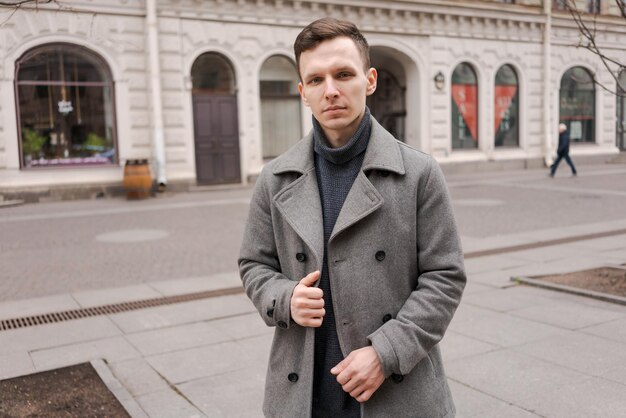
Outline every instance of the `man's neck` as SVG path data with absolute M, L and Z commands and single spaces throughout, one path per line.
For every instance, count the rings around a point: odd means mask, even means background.
M 359 126 L 364 116 L 365 112 L 364 110 L 357 119 L 356 119 L 342 131 L 328 131 L 322 127 L 322 129 L 330 146 L 333 148 L 339 148 L 344 146 L 352 137 L 355 133 Z

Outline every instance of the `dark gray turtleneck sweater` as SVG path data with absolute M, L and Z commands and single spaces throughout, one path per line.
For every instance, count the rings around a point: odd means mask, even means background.
M 313 117 L 314 135 L 315 167 L 323 213 L 324 241 L 324 256 L 322 272 L 319 287 L 323 290 L 326 314 L 320 327 L 315 329 L 314 377 L 313 400 L 313 417 L 331 417 L 354 418 L 360 417 L 360 404 L 343 390 L 329 370 L 343 360 L 337 334 L 329 275 L 327 249 L 330 236 L 345 200 L 361 168 L 371 132 L 370 110 L 366 107 L 364 117 L 354 134 L 344 146 L 339 148 L 331 148 L 319 123 Z

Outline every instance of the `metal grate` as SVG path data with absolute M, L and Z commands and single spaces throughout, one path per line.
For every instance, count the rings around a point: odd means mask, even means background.
M 223 289 L 199 292 L 173 296 L 154 298 L 143 300 L 98 306 L 37 315 L 0 320 L 0 331 L 16 329 L 39 325 L 55 323 L 102 315 L 113 314 L 166 305 L 192 301 L 209 298 L 243 293 L 243 287 L 234 287 Z

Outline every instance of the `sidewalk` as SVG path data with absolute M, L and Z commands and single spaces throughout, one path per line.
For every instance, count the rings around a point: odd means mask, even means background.
M 509 277 L 551 274 L 626 263 L 626 216 L 622 215 L 626 196 L 625 169 L 601 166 L 574 181 L 564 176 L 550 181 L 544 171 L 507 172 L 494 177 L 488 173 L 449 179 L 463 234 L 468 283 L 461 305 L 441 344 L 445 367 L 460 417 L 548 417 L 553 418 L 626 417 L 626 306 L 513 283 Z M 0 320 L 120 303 L 226 289 L 236 293 L 220 296 L 217 292 L 197 300 L 16 329 L 0 331 L 0 380 L 92 360 L 132 417 L 259 417 L 263 394 L 263 385 L 273 330 L 266 327 L 244 293 L 236 271 L 219 274 L 172 280 L 148 281 L 128 286 L 61 294 L 40 298 L 0 302 Z M 53 206 L 28 206 L 6 213 L 4 227 L 18 232 L 33 224 L 47 234 L 46 225 L 81 214 L 99 221 L 114 211 L 127 210 L 118 202 L 106 202 L 96 207 L 86 203 L 64 206 L 65 213 L 52 212 Z M 195 195 L 187 201 L 175 200 L 133 205 L 132 210 L 145 219 L 152 212 L 165 230 L 164 220 L 188 218 L 193 227 L 209 213 L 223 224 L 222 213 L 235 211 Z M 182 271 L 181 265 L 195 260 L 187 258 L 158 264 L 164 271 Z M 198 228 L 174 240 L 200 249 L 211 248 L 203 241 L 187 241 Z M 118 217 L 111 229 L 138 227 L 135 218 Z M 70 249 L 76 254 L 81 247 L 96 246 L 87 239 L 101 232 L 97 227 L 88 233 L 84 239 Z M 174 244 L 166 240 L 150 248 L 155 258 L 165 257 L 155 249 L 171 251 Z M 112 260 L 120 254 L 110 251 L 102 274 L 113 273 Z M 36 250 L 68 241 L 66 236 L 37 244 Z M 235 219 L 213 232 L 218 236 L 235 227 Z M 13 270 L 28 269 L 15 251 Z M 173 206 L 193 208 L 174 217 Z M 563 202 L 571 202 L 567 212 L 559 212 Z M 605 237 L 590 239 L 589 235 L 604 233 Z M 11 238 L 5 238 L 6 249 L 10 250 Z M 40 208 L 52 211 L 47 215 L 39 214 Z M 72 224 L 64 222 L 59 228 L 68 229 Z M 243 213 L 243 203 L 235 208 Z M 185 255 L 185 247 L 175 253 Z
M 469 258 L 466 263 L 469 279 L 463 301 L 442 343 L 445 365 L 460 417 L 624 417 L 626 403 L 626 307 L 568 294 L 511 284 L 510 275 L 560 272 L 626 261 L 626 236 L 620 235 L 491 256 Z M 249 417 L 260 416 L 265 369 L 273 332 L 263 324 L 244 293 L 184 303 L 0 332 L 0 379 L 22 375 L 92 360 L 102 359 L 120 384 L 116 392 L 134 416 L 165 417 Z M 240 286 L 237 273 L 160 282 L 121 288 L 76 293 L 0 304 L 0 319 L 4 319 L 121 302 Z M 549 230 L 532 235 L 501 237 L 500 243 L 539 242 L 552 235 Z M 578 236 L 587 228 L 560 229 L 560 236 Z M 484 243 L 469 245 L 469 251 L 487 248 Z M 602 224 L 588 227 L 596 231 Z

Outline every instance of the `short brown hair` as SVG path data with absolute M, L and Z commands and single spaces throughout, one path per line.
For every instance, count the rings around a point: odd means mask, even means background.
M 299 76 L 300 74 L 300 55 L 306 51 L 315 48 L 324 41 L 344 36 L 353 40 L 358 49 L 364 63 L 364 70 L 367 71 L 370 67 L 370 63 L 369 46 L 365 38 L 353 22 L 339 20 L 331 17 L 324 17 L 311 23 L 303 29 L 297 37 L 294 44 L 294 51 L 296 59 L 296 65 Z

